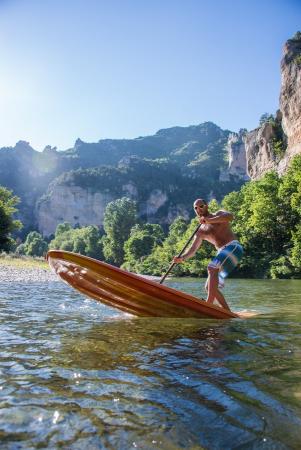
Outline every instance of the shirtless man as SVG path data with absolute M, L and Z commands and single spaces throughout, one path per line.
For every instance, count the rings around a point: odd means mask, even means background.
M 201 226 L 197 232 L 190 248 L 180 257 L 174 256 L 173 263 L 180 263 L 193 256 L 201 245 L 204 239 L 214 245 L 217 250 L 217 254 L 208 265 L 208 278 L 205 286 L 207 293 L 207 302 L 212 304 L 216 300 L 223 308 L 230 309 L 223 295 L 218 288 L 224 286 L 224 280 L 229 274 L 238 264 L 241 259 L 243 252 L 242 246 L 240 245 L 230 227 L 230 223 L 233 219 L 233 215 L 229 212 L 220 210 L 213 214 L 208 212 L 208 205 L 206 201 L 202 199 L 197 199 L 194 203 L 194 209 L 199 219 Z

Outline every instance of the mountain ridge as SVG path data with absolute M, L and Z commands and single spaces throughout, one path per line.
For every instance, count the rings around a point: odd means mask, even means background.
M 301 153 L 301 33 L 297 32 L 294 37 L 286 42 L 281 63 L 281 88 L 279 109 L 275 116 L 265 114 L 257 128 L 250 131 L 242 129 L 237 133 L 222 129 L 211 121 L 186 127 L 176 126 L 158 130 L 154 135 L 142 136 L 132 139 L 103 139 L 93 143 L 87 143 L 78 138 L 73 147 L 59 152 L 56 147 L 46 146 L 42 152 L 36 152 L 27 141 L 19 141 L 15 147 L 0 148 L 0 184 L 13 190 L 21 199 L 19 217 L 25 224 L 25 232 L 31 229 L 39 229 L 44 234 L 51 234 L 59 221 L 70 220 L 73 225 L 81 225 L 89 218 L 96 217 L 96 225 L 102 227 L 102 214 L 97 214 L 93 209 L 99 207 L 102 211 L 106 202 L 119 196 L 127 195 L 140 203 L 139 212 L 142 219 L 167 224 L 179 213 L 188 218 L 191 214 L 191 204 L 195 196 L 220 199 L 231 190 L 236 190 L 249 179 L 256 180 L 269 170 L 275 170 L 280 174 L 284 173 L 295 155 Z M 64 215 L 64 210 L 68 210 L 67 197 L 75 209 L 79 209 L 82 213 Z M 83 198 L 89 198 L 90 205 L 85 213 Z M 114 171 L 116 179 L 111 178 Z M 115 195 L 108 196 L 109 191 Z

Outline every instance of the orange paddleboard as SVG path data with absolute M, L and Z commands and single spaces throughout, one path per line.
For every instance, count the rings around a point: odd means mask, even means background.
M 50 250 L 47 255 L 47 259 L 50 266 L 60 278 L 85 295 L 109 306 L 137 316 L 152 317 L 173 317 L 178 318 L 191 317 L 225 319 L 238 317 L 238 315 L 225 309 L 208 304 L 203 300 L 188 294 L 150 280 L 100 261 L 74 253 L 56 250 Z

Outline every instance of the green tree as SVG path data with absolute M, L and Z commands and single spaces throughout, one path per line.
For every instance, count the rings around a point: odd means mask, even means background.
M 282 178 L 282 182 L 279 188 L 279 196 L 282 200 L 282 202 L 286 205 L 286 209 L 290 207 L 292 214 L 290 226 L 292 227 L 298 224 L 301 217 L 301 155 L 297 155 L 292 161 L 289 168 L 286 173 Z
M 221 204 L 221 208 L 233 213 L 232 229 L 244 246 L 244 255 L 239 268 L 235 273 L 249 277 L 265 277 L 282 278 L 301 277 L 301 155 L 297 155 L 292 161 L 290 167 L 281 178 L 274 172 L 266 173 L 261 179 L 248 182 L 237 192 L 232 192 L 224 197 Z M 193 232 L 197 224 L 197 218 L 194 218 L 188 225 L 184 219 L 179 217 L 171 224 L 168 235 L 162 244 L 154 245 L 152 252 L 140 261 L 139 268 L 140 273 L 161 275 L 168 268 L 173 256 L 179 253 Z M 173 275 L 205 275 L 207 263 L 215 252 L 214 248 L 204 241 L 194 257 L 175 267 L 173 271 Z M 220 208 L 216 200 L 209 203 L 211 213 Z
M 170 226 L 168 235 L 162 244 L 155 245 L 151 254 L 141 261 L 139 272 L 146 274 L 161 275 L 167 270 L 174 256 L 180 253 L 193 234 L 196 228 L 199 223 L 197 218 L 192 219 L 188 225 L 183 217 L 178 217 Z M 174 266 L 172 273 L 175 276 L 189 275 L 196 276 L 206 276 L 207 272 L 207 266 L 215 251 L 214 247 L 205 241 L 204 241 L 194 257 L 187 260 L 184 263 Z M 211 206 L 216 206 L 218 203 L 213 202 Z
M 292 38 L 292 40 L 296 41 L 300 41 L 301 39 L 301 32 L 299 31 L 297 31 Z
M 287 255 L 281 255 L 280 257 L 275 259 L 271 261 L 270 268 L 270 274 L 273 279 L 280 278 L 291 278 L 294 276 L 295 272 L 295 268 L 291 262 L 289 256 Z
M 136 203 L 127 197 L 123 197 L 109 203 L 106 208 L 104 216 L 104 228 L 106 235 L 102 238 L 104 255 L 107 261 L 120 266 L 124 260 L 124 245 L 130 235 L 130 231 L 137 221 L 136 210 Z
M 99 229 L 95 225 L 79 228 L 72 229 L 71 225 L 67 222 L 58 225 L 56 230 L 55 237 L 49 244 L 49 249 L 59 249 L 78 253 L 98 259 L 103 259 L 102 244 Z
M 71 224 L 67 222 L 64 222 L 57 225 L 55 233 L 55 237 L 59 236 L 61 234 L 66 232 L 67 231 L 71 231 L 72 229 L 72 228 Z
M 125 256 L 125 262 L 123 265 L 124 268 L 131 271 L 140 272 L 140 265 L 143 259 L 151 253 L 155 245 L 159 245 L 162 244 L 164 238 L 164 234 L 163 230 L 161 226 L 157 224 L 147 224 L 142 225 L 138 224 L 134 226 L 131 230 L 129 239 L 125 242 L 124 246 Z
M 285 209 L 285 205 L 279 196 L 279 187 L 282 181 L 275 172 L 268 172 L 259 180 L 249 182 L 244 185 L 238 193 L 231 193 L 224 198 L 222 204 L 234 214 L 233 230 L 237 234 L 243 245 L 245 250 L 245 255 L 241 263 L 241 270 L 248 276 L 270 276 L 270 266 L 271 262 L 279 257 L 283 252 L 283 246 L 289 239 L 289 233 L 283 221 L 282 216 Z
M 0 186 L 0 250 L 9 251 L 13 241 L 11 233 L 21 228 L 23 226 L 19 220 L 14 220 L 13 217 L 14 213 L 17 211 L 16 206 L 20 201 L 18 197 L 13 195 L 11 191 L 5 188 Z
M 291 262 L 298 273 L 301 274 L 301 225 L 296 226 L 296 230 L 292 232 L 292 240 L 293 244 L 290 261 Z
M 204 240 L 199 248 L 193 257 L 188 259 L 183 263 L 176 267 L 175 272 L 177 275 L 181 275 L 206 276 L 207 272 L 207 266 L 212 257 L 215 253 L 214 247 L 206 241 Z M 191 221 L 183 235 L 181 235 L 177 242 L 175 250 L 176 250 L 175 254 L 179 254 L 194 232 L 199 223 L 199 221 L 197 217 L 191 220 Z M 217 209 L 218 204 L 214 201 L 209 203 L 209 209 L 212 211 Z
M 261 115 L 259 122 L 260 126 L 261 126 L 266 123 L 274 123 L 275 119 L 273 115 L 271 114 L 265 113 Z
M 141 260 L 139 266 L 139 272 L 144 274 L 155 275 L 161 275 L 168 267 L 173 257 L 176 253 L 176 245 L 178 241 L 183 235 L 187 229 L 187 223 L 183 217 L 177 217 L 174 221 L 170 226 L 168 235 L 162 243 L 158 242 L 154 245 L 153 250 L 150 254 Z
M 226 196 L 223 201 L 223 206 L 233 212 L 235 217 L 233 228 L 244 246 L 245 252 L 241 265 L 241 271 L 247 276 L 253 276 L 283 278 L 299 276 L 300 268 L 298 261 L 299 247 L 299 234 L 298 227 L 300 223 L 301 213 L 301 156 L 296 156 L 286 174 L 280 178 L 275 172 L 266 173 L 260 180 L 250 182 L 244 185 L 239 192 L 234 192 Z
M 48 244 L 47 243 L 43 238 L 41 234 L 35 231 L 33 231 L 28 234 L 24 243 L 19 245 L 16 250 L 16 253 L 21 254 L 23 254 L 29 256 L 44 256 L 47 252 L 48 248 Z
M 297 277 L 301 277 L 301 228 L 300 224 L 301 220 L 301 155 L 297 155 L 292 161 L 290 166 L 286 173 L 282 178 L 282 182 L 279 191 L 279 196 L 285 206 L 285 209 L 282 216 L 283 223 L 289 233 L 291 238 L 289 244 L 287 246 L 287 255 L 288 265 L 292 264 L 293 267 L 292 276 Z

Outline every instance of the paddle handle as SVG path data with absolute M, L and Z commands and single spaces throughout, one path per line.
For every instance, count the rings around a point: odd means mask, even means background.
M 201 226 L 201 224 L 198 224 L 197 228 L 195 230 L 183 248 L 177 256 L 177 257 L 181 257 L 184 252 L 196 234 Z M 176 264 L 177 263 L 171 263 L 166 273 L 161 278 L 159 283 L 162 284 L 165 279 L 170 272 Z

